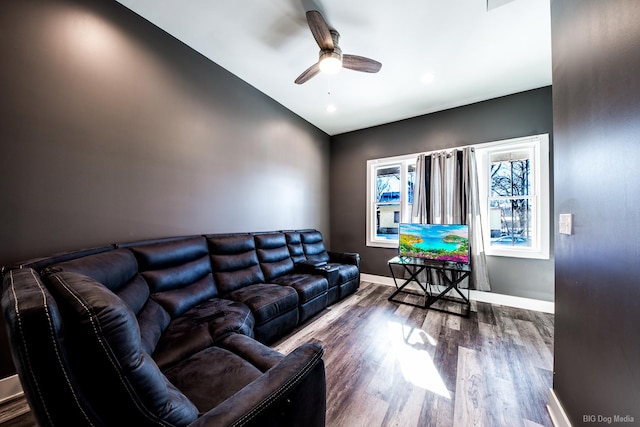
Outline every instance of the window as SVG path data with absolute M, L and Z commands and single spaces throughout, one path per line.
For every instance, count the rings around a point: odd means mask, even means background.
M 479 191 L 486 255 L 549 259 L 550 224 L 549 137 L 545 134 L 475 145 Z M 398 226 L 400 222 L 410 222 L 417 154 L 383 159 L 369 160 L 367 164 L 367 246 L 396 248 L 398 244 Z
M 398 226 L 400 222 L 409 222 L 411 211 L 411 205 L 413 201 L 413 189 L 415 177 L 415 166 L 417 155 L 371 160 L 367 163 L 367 182 L 368 186 L 367 199 L 367 246 L 397 247 L 398 241 Z
M 549 207 L 549 161 L 548 134 L 533 137 L 523 138 L 480 145 L 476 148 L 485 249 L 488 255 L 549 259 L 550 214 Z

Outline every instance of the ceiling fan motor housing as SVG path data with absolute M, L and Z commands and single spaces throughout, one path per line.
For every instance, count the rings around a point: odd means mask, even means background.
M 341 62 L 343 57 L 342 52 L 339 48 L 334 48 L 334 50 L 332 51 L 320 51 L 319 61 L 321 62 L 322 61 L 329 58 L 333 58 L 336 59 Z
M 337 74 L 342 67 L 343 56 L 342 51 L 338 46 L 339 36 L 338 32 L 334 30 L 330 30 L 331 35 L 333 42 L 333 49 L 324 49 L 320 51 L 318 64 L 321 71 L 327 74 Z
M 340 36 L 337 31 L 332 29 L 330 32 L 332 38 L 333 44 L 333 50 L 320 50 L 320 56 L 319 60 L 321 61 L 326 58 L 334 58 L 342 62 L 342 51 L 339 46 L 339 42 Z

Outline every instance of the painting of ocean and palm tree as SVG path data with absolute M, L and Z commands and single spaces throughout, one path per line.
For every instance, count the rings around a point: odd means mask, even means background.
M 469 256 L 468 225 L 447 225 L 425 224 L 400 224 L 399 231 L 399 255 L 404 256 L 427 259 L 438 261 L 445 261 L 461 263 L 469 263 Z

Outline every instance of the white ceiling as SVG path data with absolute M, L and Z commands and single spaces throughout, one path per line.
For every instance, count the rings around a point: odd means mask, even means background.
M 117 0 L 122 4 L 171 34 L 330 135 L 352 131 L 544 86 L 551 85 L 550 0 L 268 0 Z M 320 10 L 330 26 L 341 34 L 340 46 L 344 52 L 373 58 L 383 64 L 380 73 L 370 74 L 343 69 L 337 76 L 318 75 L 303 85 L 293 84 L 296 77 L 318 60 L 319 50 L 306 24 L 305 10 Z M 337 108 L 332 114 L 326 110 L 331 103 Z

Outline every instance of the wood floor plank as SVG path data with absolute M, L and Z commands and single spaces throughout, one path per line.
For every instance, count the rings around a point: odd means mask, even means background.
M 522 345 L 522 340 L 514 321 L 514 314 L 517 315 L 517 311 L 508 307 L 496 305 L 493 307 L 493 311 L 496 318 L 496 323 L 499 327 L 501 337 L 516 345 Z
M 485 399 L 486 395 L 483 392 L 483 384 L 485 381 L 483 371 L 480 367 L 479 361 L 475 350 L 469 349 L 464 347 L 460 347 L 458 353 L 457 374 L 454 413 L 454 427 L 462 427 L 483 426 L 488 425 L 485 419 L 487 412 Z
M 383 426 L 384 418 L 388 410 L 388 406 L 387 402 L 365 392 L 355 390 L 353 400 L 349 410 L 344 411 L 339 415 L 335 416 L 332 422 L 336 425 L 359 427 L 368 427 Z M 368 413 L 367 417 L 362 417 L 361 413 Z
M 491 325 L 496 325 L 496 319 L 491 305 L 486 303 L 480 303 L 473 301 L 476 309 L 477 317 L 478 322 Z
M 406 385 L 402 385 L 406 392 L 402 399 L 398 399 L 392 400 L 386 415 L 384 422 L 385 426 L 403 427 L 408 426 L 417 426 L 421 425 L 421 409 L 425 398 L 426 390 L 419 387 L 406 387 Z
M 539 368 L 551 371 L 553 368 L 553 356 L 551 351 L 540 335 L 539 331 L 531 321 L 515 320 L 516 327 L 518 328 L 520 335 L 526 337 L 523 344 L 529 353 L 533 365 Z

